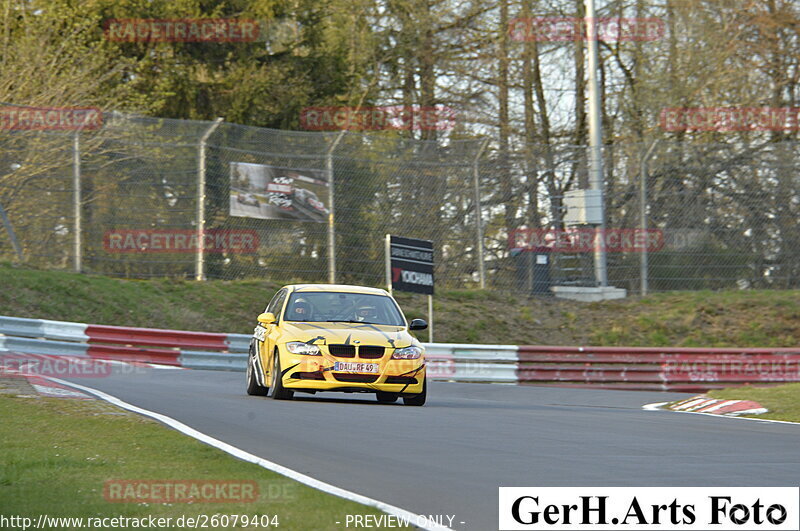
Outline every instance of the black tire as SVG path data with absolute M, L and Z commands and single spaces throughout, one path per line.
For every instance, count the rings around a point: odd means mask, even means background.
M 247 385 L 246 390 L 248 395 L 255 396 L 266 396 L 268 393 L 268 388 L 264 386 L 259 385 L 255 372 L 255 357 L 252 351 L 252 346 L 248 359 L 246 373 Z
M 426 392 L 427 384 L 427 380 L 423 380 L 423 388 L 421 393 L 417 395 L 409 396 L 404 396 L 403 401 L 404 405 L 411 406 L 422 406 L 425 404 L 427 391 Z
M 393 393 L 377 391 L 376 395 L 378 402 L 388 404 L 394 403 L 398 400 L 399 396 L 397 393 Z
M 271 398 L 278 400 L 289 400 L 293 398 L 293 391 L 285 389 L 282 383 L 280 362 L 280 358 L 277 349 L 274 354 L 273 370 L 271 376 L 270 394 Z

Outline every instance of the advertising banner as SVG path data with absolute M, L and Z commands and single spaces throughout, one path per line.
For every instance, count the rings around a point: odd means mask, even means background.
M 434 293 L 434 268 L 433 245 L 431 241 L 399 237 L 390 235 L 390 260 L 392 289 L 420 293 L 431 295 Z
M 240 162 L 231 162 L 230 167 L 230 216 L 316 222 L 325 222 L 329 214 L 327 173 L 323 170 L 291 169 L 260 164 Z

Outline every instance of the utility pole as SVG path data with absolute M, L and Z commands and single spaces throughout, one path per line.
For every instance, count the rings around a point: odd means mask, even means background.
M 590 189 L 600 191 L 600 224 L 595 228 L 594 249 L 594 260 L 595 278 L 598 285 L 604 287 L 608 285 L 607 270 L 607 259 L 605 245 L 605 231 L 606 227 L 605 212 L 604 179 L 602 152 L 602 123 L 601 104 L 598 75 L 599 69 L 598 41 L 595 4 L 594 0 L 585 0 L 588 53 L 589 123 L 590 151 Z

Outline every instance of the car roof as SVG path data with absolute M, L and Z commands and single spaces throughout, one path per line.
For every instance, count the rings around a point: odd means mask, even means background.
M 294 292 L 344 292 L 365 294 L 388 295 L 387 291 L 383 289 L 363 286 L 339 284 L 295 284 L 284 286 Z

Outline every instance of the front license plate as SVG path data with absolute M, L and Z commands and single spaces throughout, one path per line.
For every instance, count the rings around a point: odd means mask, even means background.
M 351 362 L 342 362 L 336 361 L 334 364 L 334 371 L 343 372 L 370 373 L 379 373 L 379 364 L 375 363 Z

